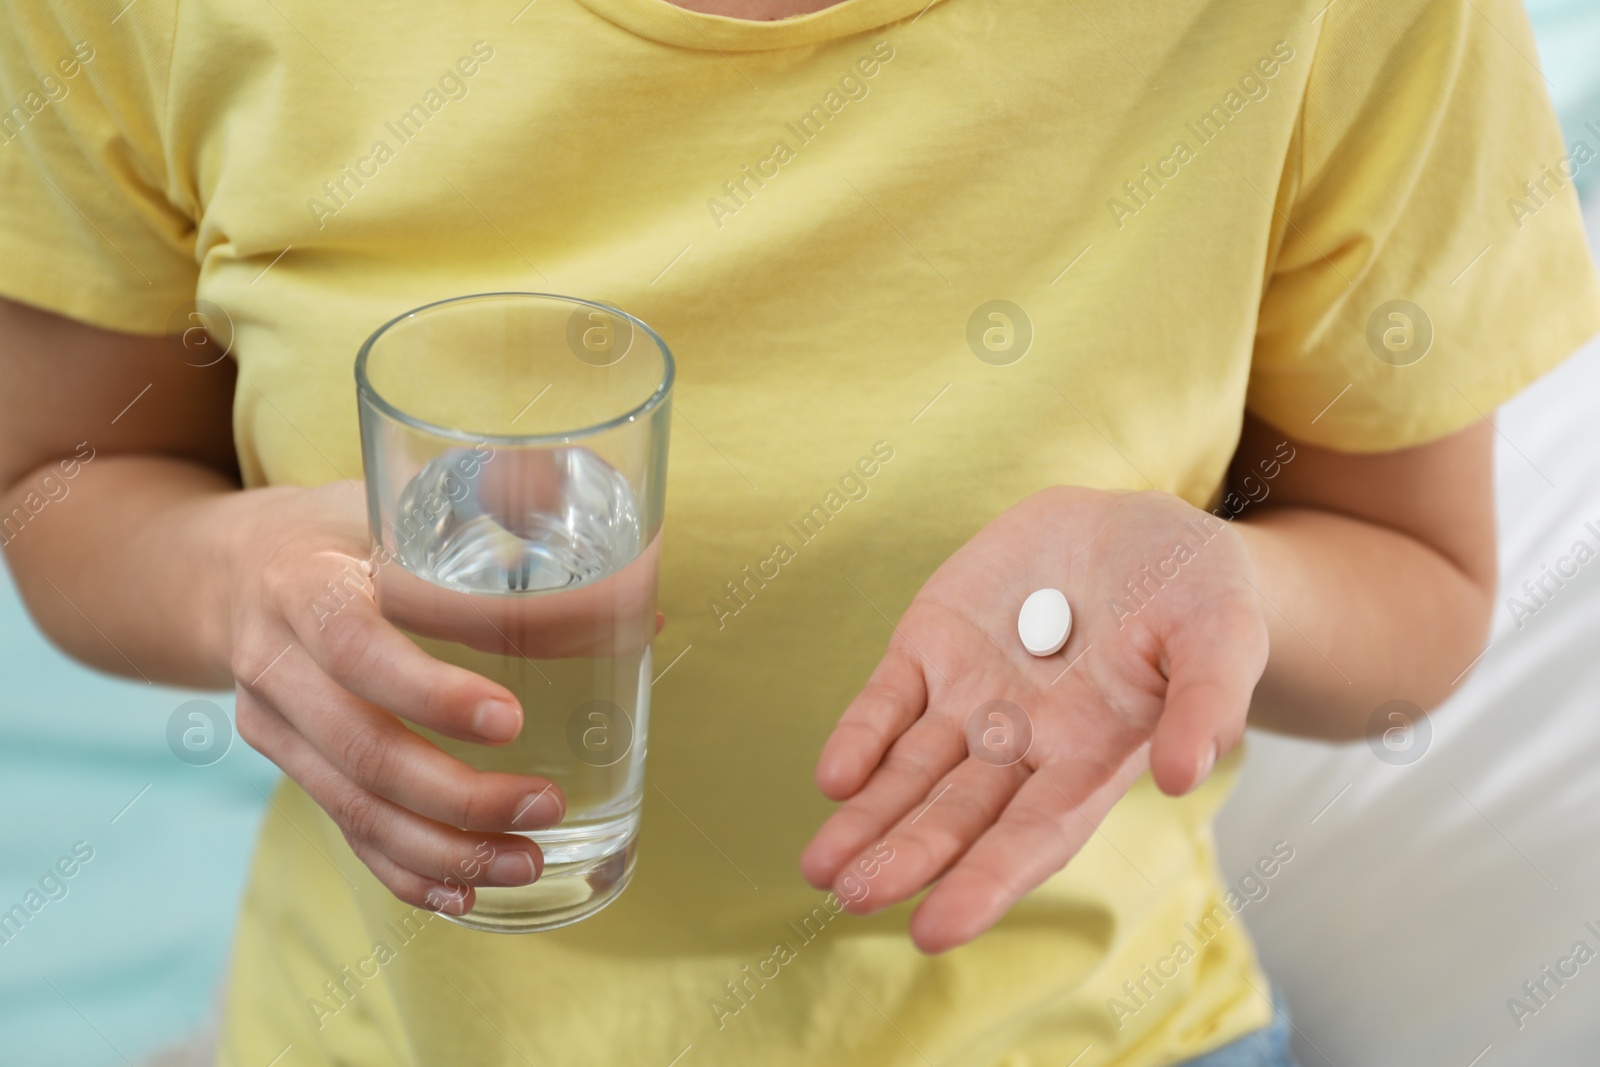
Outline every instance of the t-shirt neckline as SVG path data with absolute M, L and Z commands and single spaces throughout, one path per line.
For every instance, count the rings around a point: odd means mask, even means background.
M 860 33 L 919 14 L 939 0 L 846 0 L 812 13 L 774 21 L 747 20 L 690 11 L 663 0 L 579 0 L 589 10 L 636 35 L 670 45 L 694 49 L 724 51 L 758 51 L 810 44 Z

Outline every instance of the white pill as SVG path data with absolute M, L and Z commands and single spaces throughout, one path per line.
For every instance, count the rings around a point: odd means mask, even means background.
M 1033 655 L 1042 657 L 1057 653 L 1065 644 L 1071 631 L 1072 617 L 1071 608 L 1065 596 L 1059 589 L 1047 588 L 1033 592 L 1025 601 L 1018 616 L 1018 634 L 1025 648 Z

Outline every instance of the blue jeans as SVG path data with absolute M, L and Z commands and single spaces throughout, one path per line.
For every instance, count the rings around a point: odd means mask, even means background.
M 1299 1067 L 1290 1050 L 1291 1026 L 1285 1002 L 1278 991 L 1274 990 L 1274 1016 L 1268 1027 L 1250 1034 L 1215 1051 L 1185 1062 L 1181 1067 Z

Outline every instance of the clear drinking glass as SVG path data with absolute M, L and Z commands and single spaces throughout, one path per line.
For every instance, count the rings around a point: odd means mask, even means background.
M 545 776 L 557 783 L 567 798 L 566 818 L 558 827 L 527 834 L 544 852 L 543 876 L 530 887 L 477 889 L 474 909 L 456 922 L 486 931 L 525 932 L 556 928 L 589 916 L 617 897 L 632 876 L 642 795 L 673 365 L 667 345 L 643 321 L 600 303 L 540 293 L 485 293 L 428 304 L 387 322 L 364 343 L 355 365 L 378 606 L 384 615 L 429 654 L 492 679 L 517 694 L 526 722 L 518 738 L 503 747 L 470 744 L 412 727 L 447 752 L 475 768 Z

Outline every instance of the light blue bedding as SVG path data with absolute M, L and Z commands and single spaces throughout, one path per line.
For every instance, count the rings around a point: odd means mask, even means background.
M 1529 0 L 1527 5 L 1538 40 L 1541 61 L 1551 97 L 1560 118 L 1570 149 L 1578 139 L 1584 141 L 1592 152 L 1600 153 L 1600 0 Z M 1600 157 L 1579 170 L 1575 181 L 1584 192 L 1595 190 L 1600 182 Z
M 0 1064 L 33 1067 L 120 1067 L 185 1036 L 205 1020 L 224 960 L 255 832 L 276 769 L 236 737 L 220 761 L 201 767 L 180 761 L 167 746 L 167 725 L 174 708 L 195 697 L 212 699 L 231 715 L 232 694 L 203 694 L 121 681 L 83 669 L 56 651 L 36 632 L 15 594 L 9 573 L 0 568 L 0 936 Z

